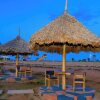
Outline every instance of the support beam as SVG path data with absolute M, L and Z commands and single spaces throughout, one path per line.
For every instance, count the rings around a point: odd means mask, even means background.
M 19 60 L 19 55 L 17 53 L 16 58 L 16 66 L 18 66 Z
M 63 58 L 62 63 L 62 73 L 65 73 L 63 74 L 62 75 L 62 89 L 65 90 L 66 90 L 66 78 L 65 74 L 66 68 L 66 45 L 64 43 L 63 47 L 63 51 L 62 58 L 63 56 L 62 60 Z
M 16 78 L 18 75 L 17 71 L 18 73 L 18 69 L 17 66 L 18 68 L 19 58 L 19 54 L 17 54 L 16 57 Z

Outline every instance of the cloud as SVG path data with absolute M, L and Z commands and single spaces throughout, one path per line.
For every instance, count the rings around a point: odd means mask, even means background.
M 75 17 L 80 20 L 85 21 L 90 21 L 99 16 L 97 15 L 99 14 L 91 12 L 91 10 L 85 9 L 81 9 L 77 11 L 74 13 L 74 15 Z
M 84 1 L 82 0 L 82 2 L 79 2 L 79 4 L 77 5 L 77 7 L 76 7 L 77 9 L 74 12 L 75 12 L 74 15 L 78 19 L 82 21 L 90 21 L 93 20 L 100 16 L 100 6 L 99 5 L 97 5 L 98 3 L 95 3 L 95 1 L 93 0 L 91 1 L 91 4 L 90 4 L 90 1 L 86 1 L 86 0 Z M 100 3 L 99 4 L 100 4 Z

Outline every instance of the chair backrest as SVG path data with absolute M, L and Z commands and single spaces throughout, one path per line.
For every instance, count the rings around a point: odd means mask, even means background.
M 85 79 L 86 73 L 80 73 L 82 74 L 74 73 L 74 79 Z
M 75 78 L 84 78 L 84 75 L 74 75 Z
M 22 66 L 21 69 L 21 71 L 26 71 L 27 67 L 26 66 Z
M 54 70 L 49 70 L 51 71 L 46 71 L 46 76 L 54 76 Z
M 31 67 L 27 67 L 26 70 L 31 70 Z

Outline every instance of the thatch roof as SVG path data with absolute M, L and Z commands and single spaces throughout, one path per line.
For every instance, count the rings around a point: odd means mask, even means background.
M 73 17 L 65 13 L 64 14 L 53 21 L 33 35 L 31 39 L 30 40 L 30 48 L 34 49 L 34 48 L 38 50 L 43 50 L 49 52 L 56 52 L 61 53 L 62 51 L 62 45 L 65 44 L 66 44 L 67 50 L 66 52 L 79 52 L 80 50 L 87 51 L 100 51 L 100 38 L 99 38 L 92 33 L 78 21 Z
M 10 41 L 7 43 L 0 46 L 0 52 L 1 54 L 14 55 L 19 54 L 24 55 L 33 54 L 33 50 L 32 52 L 29 48 L 29 46 L 27 42 L 26 42 L 18 35 L 14 40 Z M 37 53 L 36 51 L 34 54 L 36 55 Z

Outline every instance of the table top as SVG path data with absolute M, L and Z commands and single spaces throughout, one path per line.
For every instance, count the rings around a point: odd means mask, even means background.
M 64 72 L 63 72 L 60 70 L 54 70 L 55 74 L 64 75 L 70 75 L 74 73 L 74 70 L 67 70 Z

